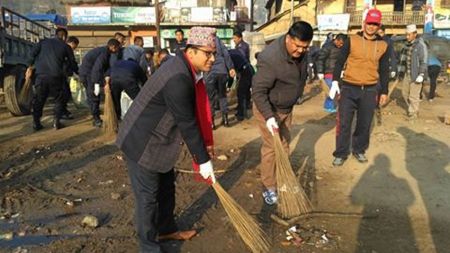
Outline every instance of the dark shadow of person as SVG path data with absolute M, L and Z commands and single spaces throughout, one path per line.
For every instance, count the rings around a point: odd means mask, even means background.
M 314 201 L 314 196 L 316 193 L 316 151 L 315 147 L 320 138 L 326 133 L 336 127 L 336 114 L 327 114 L 321 118 L 309 120 L 299 125 L 298 132 L 301 132 L 299 139 L 296 145 L 292 150 L 290 158 L 295 174 L 301 173 L 300 178 L 300 182 L 310 200 Z M 299 172 L 299 170 L 305 161 L 306 163 L 303 170 Z M 331 153 L 330 155 L 330 166 L 331 164 Z M 292 139 L 297 136 L 292 135 Z M 307 156 L 309 160 L 305 160 Z
M 394 253 L 414 253 L 419 251 L 416 247 L 415 239 L 408 212 L 408 208 L 414 201 L 414 196 L 406 180 L 395 176 L 391 171 L 391 164 L 389 158 L 384 154 L 378 154 L 373 163 L 362 176 L 351 192 L 351 203 L 363 206 L 363 215 L 367 217 L 372 217 L 377 214 L 374 219 L 362 218 L 359 227 L 355 253 L 369 253 L 373 252 Z
M 406 139 L 406 149 L 405 160 L 406 168 L 409 172 L 417 181 L 420 193 L 424 203 L 428 215 L 430 230 L 436 253 L 445 253 L 450 252 L 449 227 L 450 229 L 450 200 L 449 196 L 450 190 L 450 177 L 449 172 L 450 150 L 448 145 L 423 133 L 418 133 L 406 127 L 399 127 L 398 132 Z

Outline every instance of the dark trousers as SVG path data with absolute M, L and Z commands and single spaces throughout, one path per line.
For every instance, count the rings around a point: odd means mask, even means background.
M 152 172 L 142 167 L 130 159 L 126 159 L 128 167 L 128 172 L 135 197 L 135 222 L 139 243 L 141 253 L 159 253 L 161 250 L 157 239 L 158 235 L 168 234 L 178 231 L 175 221 L 173 212 L 175 207 L 175 174 L 173 169 L 166 173 L 162 173 Z
M 118 118 L 119 120 L 121 117 L 121 106 L 120 102 L 121 96 L 122 91 L 125 91 L 128 96 L 132 99 L 134 100 L 138 94 L 140 90 L 140 88 L 138 84 L 129 80 L 117 80 L 112 79 L 111 88 L 111 92 L 115 110 Z
M 430 89 L 428 99 L 434 99 L 435 95 L 436 88 L 437 84 L 437 79 L 439 75 L 441 68 L 442 67 L 435 65 L 431 65 L 433 66 L 428 66 L 428 73 L 430 80 Z
M 238 105 L 237 106 L 237 111 L 236 115 L 239 117 L 244 117 L 246 114 L 246 110 L 248 109 L 249 99 L 251 95 L 250 93 L 250 89 L 252 84 L 252 72 L 250 68 L 247 68 L 243 70 L 239 76 L 239 82 L 237 92 Z
M 91 82 L 89 77 L 85 76 L 80 76 L 80 78 L 86 90 L 87 100 L 89 106 L 91 111 L 91 113 L 94 119 L 100 119 L 100 93 L 99 96 L 95 96 L 94 91 L 94 86 L 95 84 Z
M 37 75 L 35 81 L 33 88 L 33 96 L 32 105 L 33 113 L 32 111 L 33 118 L 35 122 L 39 122 L 42 116 L 45 103 L 49 95 L 54 97 L 55 101 L 54 110 L 54 115 L 55 119 L 60 119 L 62 114 L 62 102 L 63 98 L 62 85 L 62 77 L 54 77 L 43 75 Z
M 210 103 L 211 109 L 213 116 L 215 112 L 215 108 L 217 104 L 220 106 L 220 110 L 223 114 L 228 112 L 228 106 L 226 93 L 228 80 L 228 74 L 220 74 L 208 73 L 205 79 L 205 82 L 207 87 L 207 91 Z
M 342 85 L 339 102 L 336 127 L 336 149 L 333 154 L 334 157 L 347 158 L 350 152 L 350 143 L 352 143 L 352 152 L 364 154 L 369 145 L 370 131 L 374 110 L 377 105 L 377 94 L 376 85 L 370 86 Z M 351 135 L 353 117 L 356 111 L 356 126 L 352 136 Z
M 72 99 L 72 95 L 71 95 L 69 78 L 64 78 L 63 81 L 62 91 L 63 95 L 62 100 L 62 113 L 64 114 L 68 114 L 67 106 L 68 102 Z

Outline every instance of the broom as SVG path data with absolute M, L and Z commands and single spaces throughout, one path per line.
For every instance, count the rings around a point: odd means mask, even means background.
M 279 198 L 277 208 L 283 218 L 290 218 L 311 212 L 312 206 L 297 178 L 294 173 L 290 163 L 289 158 L 283 147 L 279 133 L 275 132 L 273 140 L 274 141 L 275 155 L 276 177 Z
M 110 83 L 105 84 L 105 97 L 104 116 L 104 120 L 103 129 L 106 134 L 116 135 L 118 128 L 118 121 L 114 106 L 110 87 Z
M 229 195 L 215 179 L 213 175 L 212 182 L 212 186 L 216 193 L 226 212 L 229 217 L 231 222 L 238 233 L 246 245 L 250 248 L 253 253 L 260 253 L 269 252 L 269 243 L 266 239 L 266 235 L 251 216 Z
M 18 100 L 20 105 L 28 105 L 30 104 L 31 92 L 31 87 L 33 70 L 31 69 L 27 69 L 27 70 L 25 73 L 25 81 L 23 86 L 19 94 Z

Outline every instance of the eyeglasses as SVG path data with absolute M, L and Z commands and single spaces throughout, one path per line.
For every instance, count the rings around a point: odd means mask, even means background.
M 212 57 L 212 56 L 216 57 L 216 51 L 209 51 L 196 47 L 194 48 L 196 49 L 203 52 L 208 59 Z

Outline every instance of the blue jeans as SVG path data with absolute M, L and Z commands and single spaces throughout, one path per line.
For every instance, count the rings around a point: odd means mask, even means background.
M 324 102 L 324 109 L 327 110 L 334 110 L 336 109 L 335 104 L 333 99 L 331 99 L 327 94 L 327 96 Z M 324 80 L 328 87 L 331 88 L 332 84 L 332 79 L 330 78 L 324 78 Z

